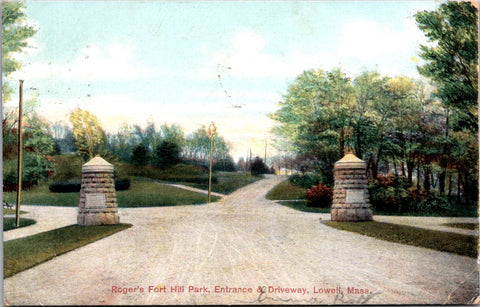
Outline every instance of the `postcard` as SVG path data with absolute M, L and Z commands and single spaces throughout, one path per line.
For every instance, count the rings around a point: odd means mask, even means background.
M 342 305 L 479 304 L 478 235 L 478 1 L 113 1 L 4 0 L 2 6 L 3 282 L 4 305 Z

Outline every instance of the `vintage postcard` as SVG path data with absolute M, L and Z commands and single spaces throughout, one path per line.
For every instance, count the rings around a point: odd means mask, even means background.
M 8 305 L 187 305 L 475 304 L 479 303 L 478 250 L 478 1 L 149 1 L 63 1 L 3 0 L 2 9 L 3 304 Z

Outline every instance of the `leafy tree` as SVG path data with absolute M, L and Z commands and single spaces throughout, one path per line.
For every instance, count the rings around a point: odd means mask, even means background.
M 477 109 L 478 87 L 478 11 L 469 1 L 454 1 L 443 3 L 436 11 L 423 11 L 416 13 L 415 18 L 418 26 L 429 40 L 430 45 L 422 45 L 420 55 L 427 63 L 417 68 L 422 75 L 433 79 L 437 88 L 436 96 L 448 107 L 456 111 L 454 120 L 463 125 L 457 125 L 457 129 L 464 127 L 476 132 L 478 128 Z
M 257 176 L 263 174 L 267 174 L 269 173 L 269 169 L 268 168 L 260 157 L 256 156 L 250 168 L 252 175 Z
M 477 107 L 478 91 L 478 11 L 470 2 L 460 1 L 443 3 L 436 11 L 423 11 L 416 13 L 415 18 L 418 26 L 429 40 L 429 45 L 422 45 L 420 55 L 427 63 L 417 68 L 421 74 L 432 79 L 437 88 L 435 95 L 443 104 L 446 111 L 446 132 L 437 140 L 441 143 L 440 162 L 443 171 L 441 177 L 441 191 L 445 188 L 446 167 L 449 165 L 457 170 L 457 181 L 458 201 L 460 201 L 460 190 L 463 185 L 466 200 L 471 203 L 477 194 L 478 170 L 478 111 Z
M 213 165 L 213 171 L 217 171 L 234 172 L 236 171 L 236 167 L 232 157 L 229 155 L 227 155 L 227 157 L 220 159 Z
M 165 140 L 157 146 L 155 153 L 156 165 L 162 167 L 166 167 L 174 165 L 181 161 L 180 156 L 181 150 L 177 143 Z
M 148 162 L 148 152 L 147 148 L 143 145 L 142 144 L 138 144 L 138 145 L 134 147 L 132 151 L 132 155 L 131 160 L 134 165 L 146 165 Z
M 21 68 L 21 64 L 18 60 L 14 58 L 14 53 L 21 52 L 24 48 L 28 46 L 27 39 L 33 36 L 37 30 L 30 26 L 25 25 L 26 16 L 24 12 L 25 5 L 24 2 L 16 1 L 3 1 L 2 4 L 2 74 L 4 77 Z M 10 86 L 4 82 L 2 91 L 3 97 L 3 101 L 9 100 L 12 90 Z
M 77 153 L 85 160 L 92 159 L 96 154 L 105 154 L 106 135 L 99 122 L 96 116 L 87 111 L 80 108 L 78 108 L 70 113 L 70 120 L 73 126 L 73 133 L 75 137 L 75 144 L 77 148 Z
M 53 136 L 57 150 L 57 154 L 67 154 L 72 153 L 76 151 L 75 142 L 75 138 L 73 134 L 73 130 L 69 126 L 64 123 L 60 122 L 56 122 L 55 124 L 51 125 L 51 131 L 53 132 Z
M 205 125 L 187 136 L 183 153 L 184 151 L 184 157 L 187 159 L 206 164 L 208 164 L 210 151 L 210 139 L 207 133 Z M 217 133 L 213 138 L 213 159 L 215 163 L 219 160 L 227 158 L 230 150 L 230 147 L 222 136 Z

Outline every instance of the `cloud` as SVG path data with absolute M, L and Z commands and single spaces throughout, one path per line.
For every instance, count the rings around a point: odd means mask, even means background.
M 388 27 L 383 26 L 374 21 L 365 19 L 358 19 L 352 20 L 344 26 L 342 33 L 339 37 L 336 50 L 339 59 L 343 62 L 360 63 L 369 69 L 377 69 L 387 74 L 409 74 L 414 69 L 414 65 L 411 59 L 415 56 L 420 44 L 425 44 L 427 41 L 424 35 L 417 27 L 412 17 L 405 19 L 399 30 L 394 30 Z M 361 68 L 358 63 L 356 68 L 357 72 Z
M 314 54 L 309 54 L 292 47 L 289 51 L 280 54 L 276 53 L 268 53 L 265 51 L 266 41 L 261 35 L 253 31 L 241 31 L 234 34 L 225 48 L 213 53 L 208 53 L 208 48 L 202 46 L 201 52 L 206 58 L 210 58 L 213 60 L 207 60 L 206 65 L 192 75 L 200 79 L 207 80 L 215 79 L 219 75 L 225 75 L 235 78 L 244 78 L 248 79 L 263 78 L 263 79 L 270 78 L 277 79 L 294 77 L 306 70 L 313 68 L 322 67 L 333 68 L 337 63 L 334 57 L 326 53 L 318 52 Z
M 153 68 L 140 65 L 135 61 L 135 57 L 134 48 L 130 45 L 117 42 L 113 42 L 103 48 L 95 45 L 90 45 L 80 51 L 79 55 L 74 59 L 63 64 L 48 62 L 36 62 L 24 67 L 21 71 L 13 73 L 11 79 L 18 79 L 28 75 L 28 80 L 39 79 L 60 78 L 68 80 L 129 80 L 150 77 L 157 73 Z

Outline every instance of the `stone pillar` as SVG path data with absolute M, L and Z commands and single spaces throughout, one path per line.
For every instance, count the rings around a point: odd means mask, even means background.
M 366 175 L 366 163 L 352 154 L 346 154 L 343 158 L 335 163 L 334 170 L 334 180 L 335 180 L 331 213 L 331 220 L 340 222 L 355 221 L 364 221 L 373 220 L 373 215 L 370 207 L 368 189 L 367 190 L 368 181 Z
M 114 166 L 98 156 L 97 156 L 82 166 L 82 176 L 77 221 L 78 224 L 87 226 L 94 225 L 111 225 L 119 223 L 114 177 Z

